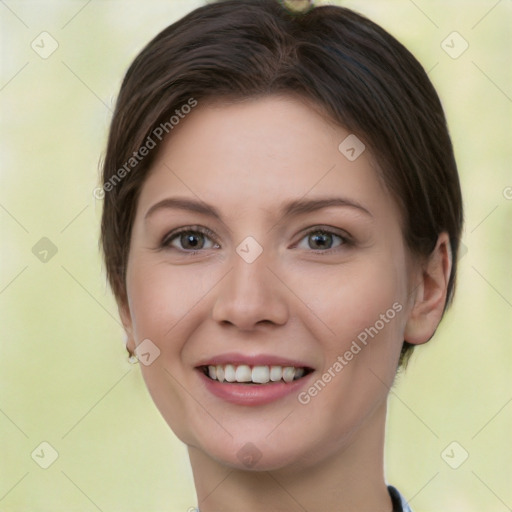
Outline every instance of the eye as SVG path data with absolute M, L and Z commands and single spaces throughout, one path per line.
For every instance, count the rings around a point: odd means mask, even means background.
M 195 254 L 203 250 L 214 249 L 220 248 L 220 245 L 214 241 L 215 237 L 214 233 L 208 229 L 200 226 L 193 226 L 178 229 L 166 235 L 162 241 L 161 248 L 166 249 L 175 249 L 181 252 Z M 307 233 L 301 240 L 297 247 L 301 249 L 311 249 L 318 253 L 324 253 L 332 251 L 341 246 L 351 244 L 350 238 L 324 228 L 315 228 Z
M 351 243 L 348 237 L 338 234 L 326 229 L 317 228 L 312 230 L 302 239 L 297 248 L 306 249 L 312 249 L 319 252 L 327 252 L 343 245 Z M 301 243 L 303 239 L 305 243 Z
M 199 251 L 221 247 L 217 243 L 212 240 L 215 234 L 206 228 L 198 227 L 193 227 L 181 228 L 166 235 L 162 242 L 162 248 L 170 249 L 170 248 L 185 252 L 195 253 Z

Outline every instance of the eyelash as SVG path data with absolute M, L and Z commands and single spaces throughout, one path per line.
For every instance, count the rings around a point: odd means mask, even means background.
M 339 238 L 341 242 L 340 246 L 325 250 L 314 250 L 312 249 L 308 251 L 320 255 L 331 254 L 344 246 L 349 247 L 354 245 L 354 241 L 347 235 L 342 235 L 324 227 L 318 226 L 307 231 L 302 237 L 296 245 L 309 236 L 314 233 L 320 233 L 324 235 L 332 235 Z M 187 233 L 194 234 L 199 233 L 206 236 L 211 239 L 215 244 L 220 245 L 215 239 L 215 234 L 210 230 L 201 226 L 189 226 L 177 230 L 167 234 L 163 239 L 161 243 L 160 249 L 175 249 L 170 244 L 182 234 Z M 180 252 L 193 256 L 202 252 L 206 249 L 193 250 L 176 249 Z
M 184 233 L 190 233 L 194 234 L 199 233 L 208 237 L 212 239 L 216 243 L 215 239 L 215 235 L 210 229 L 199 226 L 191 226 L 187 227 L 181 228 L 166 235 L 163 239 L 161 245 L 161 249 L 174 249 L 170 245 L 170 243 Z M 198 254 L 205 249 L 197 250 L 192 250 L 176 249 L 179 251 L 187 254 L 194 255 Z

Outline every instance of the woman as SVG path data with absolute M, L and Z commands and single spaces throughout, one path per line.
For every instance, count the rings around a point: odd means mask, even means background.
M 123 81 L 109 135 L 103 174 L 105 197 L 102 225 L 102 242 L 108 275 L 128 337 L 127 350 L 138 359 L 150 394 L 168 425 L 188 447 L 200 512 L 237 511 L 354 511 L 383 512 L 411 510 L 396 488 L 387 484 L 382 466 L 387 395 L 399 365 L 405 365 L 413 347 L 431 339 L 454 293 L 457 255 L 463 219 L 461 192 L 451 143 L 439 98 L 420 64 L 399 42 L 371 21 L 347 9 L 331 6 L 294 10 L 274 0 L 223 0 L 197 9 L 156 36 L 136 58 Z

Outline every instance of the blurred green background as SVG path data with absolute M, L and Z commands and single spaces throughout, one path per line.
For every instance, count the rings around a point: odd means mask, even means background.
M 115 303 L 106 283 L 97 242 L 102 203 L 93 197 L 115 98 L 126 68 L 141 48 L 160 30 L 204 2 L 200 0 L 134 1 L 0 1 L 2 67 L 0 79 L 1 127 L 0 224 L 1 228 L 0 303 L 2 336 L 0 362 L 0 511 L 152 511 L 185 512 L 196 502 L 186 450 L 163 421 L 147 393 L 138 366 L 128 364 Z M 446 110 L 460 170 L 466 211 L 466 221 L 456 299 L 433 340 L 416 351 L 406 372 L 399 376 L 390 398 L 386 460 L 387 480 L 399 488 L 416 512 L 503 512 L 512 510 L 512 269 L 512 170 L 512 0 L 353 0 L 334 2 L 364 13 L 402 41 L 421 61 L 438 90 Z

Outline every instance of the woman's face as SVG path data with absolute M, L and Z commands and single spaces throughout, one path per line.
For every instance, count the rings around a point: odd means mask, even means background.
M 345 129 L 330 124 L 305 102 L 291 97 L 274 96 L 230 104 L 201 104 L 174 129 L 155 162 L 141 192 L 133 228 L 127 271 L 128 306 L 121 313 L 137 349 L 145 381 L 154 402 L 179 439 L 225 465 L 269 469 L 312 464 L 342 450 L 374 422 L 383 420 L 387 391 L 393 380 L 411 306 L 412 268 L 402 235 L 399 210 L 379 180 L 369 151 Z

